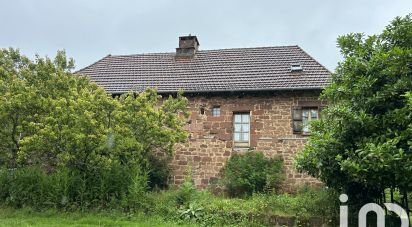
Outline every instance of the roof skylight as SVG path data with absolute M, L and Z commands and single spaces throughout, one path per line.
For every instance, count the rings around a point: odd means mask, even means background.
M 299 63 L 292 63 L 291 66 L 291 71 L 293 72 L 302 71 L 303 69 L 301 64 Z

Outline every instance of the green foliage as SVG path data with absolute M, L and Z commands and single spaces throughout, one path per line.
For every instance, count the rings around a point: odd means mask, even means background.
M 70 73 L 74 65 L 72 59 L 67 59 L 63 50 L 59 51 L 54 59 L 37 57 L 33 61 L 20 54 L 18 50 L 10 49 L 0 49 L 0 142 L 0 167 L 5 168 L 0 176 L 5 185 L 1 185 L 0 199 L 15 206 L 19 206 L 88 207 L 93 206 L 101 208 L 120 205 L 131 208 L 142 205 L 140 202 L 148 188 L 166 187 L 169 172 L 167 166 L 172 154 L 174 144 L 185 141 L 187 133 L 184 129 L 187 101 L 180 92 L 174 96 L 161 97 L 152 88 L 138 94 L 130 93 L 113 98 L 86 77 Z
M 21 226 L 41 227 L 50 226 L 68 227 L 77 226 L 97 227 L 98 226 L 110 226 L 133 227 L 139 226 L 162 227 L 166 226 L 170 227 L 179 226 L 179 227 L 186 226 L 193 226 L 193 224 L 184 225 L 176 222 L 165 221 L 163 217 L 154 215 L 149 216 L 143 213 L 131 215 L 123 212 L 113 210 L 107 211 L 94 211 L 88 210 L 85 212 L 76 211 L 64 212 L 58 209 L 50 209 L 38 211 L 28 208 L 20 209 L 4 208 L 0 208 L 0 227 Z
M 11 179 L 9 176 L 8 170 L 6 169 L 0 169 L 0 201 L 6 201 L 6 200 L 9 196 L 9 187 L 11 180 Z
M 267 158 L 262 154 L 264 153 L 251 151 L 244 154 L 236 154 L 230 157 L 225 165 L 224 169 L 222 171 L 222 181 L 230 196 L 239 196 L 250 195 L 257 192 L 262 192 L 265 190 L 278 190 L 283 179 L 282 164 L 284 163 L 279 159 Z
M 137 168 L 133 171 L 133 175 L 131 175 L 131 183 L 129 183 L 129 186 L 127 195 L 126 199 L 128 203 L 129 207 L 135 208 L 141 208 L 145 206 L 146 193 L 148 188 L 148 176 L 147 174 L 142 172 L 139 168 Z
M 148 184 L 149 188 L 153 190 L 156 189 L 167 189 L 168 187 L 168 181 L 171 174 L 171 168 L 169 164 L 171 160 L 172 157 L 168 155 L 161 157 L 158 155 L 149 155 L 148 159 L 149 167 L 148 177 L 149 181 Z
M 240 198 L 227 198 L 216 196 L 207 191 L 195 191 L 195 195 L 183 206 L 177 202 L 176 198 L 179 194 L 179 189 L 148 193 L 148 200 L 152 200 L 151 210 L 147 215 L 158 215 L 163 217 L 167 220 L 178 221 L 185 223 L 199 224 L 201 226 L 267 226 L 271 216 L 292 217 L 303 221 L 313 217 L 321 217 L 326 221 L 335 219 L 339 211 L 339 202 L 338 197 L 333 190 L 323 189 L 317 189 L 306 187 L 298 191 L 295 195 L 283 194 L 254 194 L 248 197 Z
M 37 168 L 26 168 L 12 171 L 9 174 L 10 179 L 9 181 L 10 183 L 8 193 L 9 194 L 5 202 L 12 205 L 17 207 L 32 206 L 39 206 L 43 205 L 46 200 L 48 187 L 47 180 L 45 176 L 41 170 Z
M 412 86 L 412 14 L 404 17 L 398 17 L 389 24 L 381 34 L 366 37 L 362 34 L 349 34 L 338 38 L 338 45 L 344 58 L 337 68 L 331 83 L 322 94 L 322 98 L 328 101 L 329 105 L 323 112 L 321 120 L 312 124 L 312 131 L 311 136 L 304 150 L 297 157 L 298 168 L 320 179 L 334 189 L 348 193 L 351 201 L 363 202 L 372 200 L 380 197 L 385 188 L 398 188 L 402 191 L 411 191 L 412 187 L 410 180 L 412 176 L 412 151 L 411 147 L 412 135 L 412 122 L 410 94 Z
M 190 174 L 188 174 L 185 178 L 184 182 L 181 184 L 177 192 L 176 199 L 177 204 L 186 206 L 191 202 L 192 202 L 197 192 L 196 188 L 194 185 L 193 180 Z
M 126 166 L 117 165 L 109 169 L 105 169 L 100 172 L 86 173 L 82 173 L 77 170 L 61 169 L 52 173 L 47 173 L 37 167 L 19 168 L 21 169 L 2 171 L 0 178 L 0 182 L 8 182 L 8 185 L 2 185 L 0 203 L 15 207 L 25 207 L 27 206 L 39 208 L 49 207 L 56 208 L 72 209 L 83 208 L 96 208 L 101 209 L 111 207 L 116 208 L 140 208 L 144 206 L 145 195 L 147 187 L 147 175 L 137 170 L 124 167 Z
M 195 222 L 200 221 L 203 215 L 203 209 L 202 207 L 198 207 L 196 204 L 192 203 L 186 208 L 183 208 L 179 210 L 180 216 L 180 218 L 186 221 L 188 221 Z

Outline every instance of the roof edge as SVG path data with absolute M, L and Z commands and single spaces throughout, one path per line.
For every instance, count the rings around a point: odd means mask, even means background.
M 315 90 L 323 90 L 326 88 L 324 87 L 296 87 L 294 88 L 283 87 L 279 88 L 264 88 L 258 89 L 260 88 L 252 89 L 243 89 L 223 90 L 224 89 L 218 90 L 212 90 L 214 91 L 208 90 L 190 91 L 186 91 L 182 90 L 184 94 L 185 92 L 186 94 L 201 93 L 214 93 L 235 92 L 256 92 L 277 91 L 302 91 Z M 129 92 L 134 92 L 138 93 L 142 91 L 137 91 L 129 90 L 126 92 L 114 92 L 109 94 L 116 95 L 120 95 Z M 159 94 L 163 94 L 176 93 L 180 91 L 172 90 L 167 91 L 168 90 L 164 91 L 158 92 Z
M 79 72 L 91 67 L 95 65 L 101 61 L 107 58 L 112 56 L 113 55 L 109 54 L 104 57 L 89 65 L 78 70 L 72 73 L 75 74 L 80 74 Z
M 302 48 L 298 45 L 296 46 L 305 54 L 313 60 L 318 64 L 324 68 L 331 74 L 333 74 L 329 69 L 322 64 L 312 56 Z

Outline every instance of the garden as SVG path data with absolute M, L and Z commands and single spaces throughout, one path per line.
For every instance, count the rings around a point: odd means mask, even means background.
M 358 209 L 367 202 L 382 204 L 388 201 L 400 204 L 409 212 L 412 170 L 411 166 L 412 154 L 412 20 L 411 15 L 393 20 L 381 34 L 367 37 L 362 34 L 351 34 L 337 38 L 344 58 L 322 96 L 330 104 L 322 113 L 322 118 L 311 125 L 312 132 L 307 144 L 296 158 L 296 168 L 320 179 L 325 185 L 319 189 L 304 185 L 291 194 L 283 192 L 281 186 L 284 179 L 282 159 L 268 158 L 257 150 L 231 156 L 222 170 L 220 180 L 209 188 L 201 190 L 194 186 L 189 165 L 184 183 L 180 185 L 168 185 L 171 169 L 168 164 L 172 158 L 174 145 L 185 141 L 188 136 L 184 128 L 188 115 L 186 97 L 181 93 L 163 97 L 151 88 L 138 94 L 132 92 L 113 97 L 85 77 L 73 74 L 74 61 L 66 57 L 64 51 L 59 51 L 54 59 L 39 56 L 32 60 L 13 49 L 0 49 L 0 226 L 48 226 L 52 225 L 107 226 L 171 226 L 175 225 L 200 226 L 337 226 L 339 222 L 339 193 L 349 194 L 350 218 L 355 223 Z M 388 221 L 393 215 L 387 211 Z

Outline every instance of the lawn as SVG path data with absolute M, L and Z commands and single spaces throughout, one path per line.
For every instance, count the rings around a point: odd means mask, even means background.
M 34 211 L 30 209 L 19 209 L 19 210 L 4 208 L 0 208 L 0 227 L 19 226 L 48 226 L 46 227 L 55 226 L 128 226 L 178 226 L 178 223 L 167 222 L 158 217 L 150 217 L 135 215 L 128 216 L 117 212 L 111 213 L 106 212 L 102 213 L 94 212 L 95 213 L 68 212 L 70 213 L 53 210 L 49 210 L 41 212 L 39 211 Z

